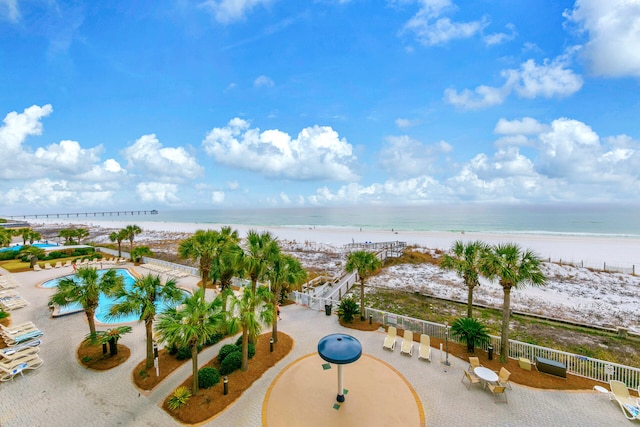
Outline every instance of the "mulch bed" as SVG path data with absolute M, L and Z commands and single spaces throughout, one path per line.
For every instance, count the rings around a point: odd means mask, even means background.
M 102 345 L 86 345 L 83 343 L 78 347 L 77 354 L 77 358 L 80 364 L 89 369 L 100 371 L 109 370 L 125 362 L 129 358 L 131 353 L 129 348 L 121 344 L 117 344 L 118 353 L 114 356 L 111 356 L 107 346 L 107 351 L 106 356 L 103 352 Z
M 223 394 L 223 381 L 208 389 L 201 389 L 199 395 L 191 397 L 186 405 L 174 411 L 169 410 L 166 399 L 162 408 L 180 422 L 189 424 L 200 423 L 211 419 L 223 411 L 237 399 L 259 378 L 270 368 L 285 357 L 293 349 L 293 339 L 282 332 L 278 332 L 278 341 L 274 346 L 274 351 L 270 353 L 270 342 L 271 332 L 259 336 L 256 345 L 256 355 L 249 361 L 248 370 L 245 372 L 238 370 L 228 375 L 228 395 Z M 204 365 L 218 369 L 217 358 L 215 358 Z M 192 384 L 191 376 L 180 385 L 190 388 Z

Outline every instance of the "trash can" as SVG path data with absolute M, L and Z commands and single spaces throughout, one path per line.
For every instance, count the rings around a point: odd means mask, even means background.
M 493 360 L 493 350 L 494 350 L 492 345 L 489 345 L 488 348 L 488 360 Z
M 330 304 L 325 304 L 325 312 L 327 316 L 330 316 L 331 315 L 331 311 L 332 307 Z

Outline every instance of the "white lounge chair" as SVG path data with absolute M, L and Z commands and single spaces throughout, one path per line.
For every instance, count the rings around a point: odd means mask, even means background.
M 31 340 L 18 345 L 7 347 L 0 349 L 0 356 L 7 358 L 15 359 L 12 357 L 15 353 L 23 351 L 30 348 L 37 348 L 41 344 L 41 340 L 37 339 Z
M 62 262 L 58 261 L 55 265 L 54 268 L 62 268 Z
M 407 354 L 411 356 L 412 355 L 413 345 L 413 332 L 409 330 L 405 330 L 400 352 L 402 354 Z
M 396 341 L 397 330 L 396 327 L 390 326 L 389 325 L 388 330 L 382 347 L 390 350 L 393 351 L 395 347 Z
M 35 331 L 27 332 L 27 333 L 19 335 L 9 337 L 3 336 L 5 343 L 9 346 L 13 346 L 24 343 L 33 339 L 38 338 L 44 334 L 39 330 Z
M 47 269 L 51 269 L 53 268 L 50 263 L 47 262 L 46 264 L 45 262 L 44 269 L 49 270 Z
M 618 403 L 625 417 L 630 420 L 636 420 L 640 419 L 640 409 L 637 401 L 635 398 L 631 398 L 629 391 L 625 383 L 617 380 L 610 380 L 611 395 Z
M 36 271 L 42 271 L 42 269 L 39 264 L 35 263 L 37 264 L 34 264 L 33 270 Z
M 67 260 L 63 266 L 64 267 L 71 267 L 71 260 Z
M 15 334 L 21 332 L 37 329 L 33 322 L 27 321 L 29 322 L 24 322 L 16 325 L 8 326 L 0 325 L 0 334 Z
M 0 361 L 6 361 L 7 363 L 29 355 L 38 353 L 41 347 L 38 346 L 21 346 L 18 350 L 11 352 L 0 352 Z M 15 347 L 6 347 L 10 349 Z
M 11 298 L 13 299 L 4 300 L 0 300 L 0 306 L 6 311 L 10 311 L 26 307 L 28 304 L 28 302 L 22 298 Z
M 18 374 L 23 375 L 23 371 L 30 369 L 37 369 L 43 364 L 43 360 L 36 354 L 32 354 L 27 356 L 19 358 L 7 364 L 3 363 L 0 363 L 0 371 L 3 375 L 0 377 L 0 381 L 7 381 L 11 380 Z
M 422 335 L 421 333 L 419 350 L 418 359 L 421 359 L 426 360 L 430 362 L 431 360 L 431 352 L 430 339 L 429 335 L 423 334 Z

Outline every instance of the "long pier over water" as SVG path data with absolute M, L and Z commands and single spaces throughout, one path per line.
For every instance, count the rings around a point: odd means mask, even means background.
M 116 211 L 81 212 L 73 213 L 61 213 L 39 214 L 13 215 L 4 216 L 4 218 L 16 219 L 17 218 L 21 219 L 34 218 L 61 218 L 82 217 L 115 216 L 138 215 L 151 215 L 158 214 L 158 210 L 138 210 Z

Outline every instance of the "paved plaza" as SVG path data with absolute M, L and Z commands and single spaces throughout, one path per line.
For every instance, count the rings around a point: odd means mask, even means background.
M 422 405 L 426 426 L 601 426 L 629 425 L 617 405 L 604 395 L 591 391 L 577 392 L 543 391 L 513 384 L 513 390 L 508 391 L 508 404 L 495 403 L 491 394 L 476 385 L 469 389 L 459 381 L 468 364 L 464 361 L 451 357 L 452 365 L 446 369 L 440 363 L 440 350 L 434 349 L 431 363 L 417 360 L 417 344 L 412 358 L 400 354 L 398 344 L 394 352 L 382 350 L 383 332 L 364 332 L 341 327 L 335 317 L 297 305 L 282 307 L 282 320 L 278 329 L 294 338 L 294 348 L 287 357 L 267 372 L 226 411 L 202 426 L 262 426 L 263 405 L 267 392 L 277 376 L 295 361 L 316 352 L 318 342 L 323 336 L 338 332 L 353 335 L 362 343 L 363 353 L 391 366 L 408 381 Z M 30 303 L 27 307 L 12 312 L 13 324 L 31 320 L 44 332 L 40 354 L 44 362 L 43 366 L 9 382 L 0 383 L 0 427 L 47 426 L 172 426 L 179 425 L 159 407 L 164 398 L 191 374 L 191 365 L 187 362 L 150 393 L 141 393 L 132 383 L 131 376 L 134 366 L 145 358 L 144 326 L 140 323 L 133 323 L 133 333 L 125 335 L 120 342 L 131 349 L 131 356 L 126 363 L 110 371 L 96 372 L 85 369 L 76 360 L 76 349 L 89 330 L 83 313 L 56 318 L 51 318 L 47 303 L 54 290 L 36 287 L 39 283 L 71 272 L 71 267 L 37 272 L 18 273 L 13 276 L 22 284 L 16 290 Z M 203 351 L 199 358 L 201 365 L 215 356 L 221 346 L 235 340 L 229 338 Z M 178 280 L 179 286 L 196 287 L 197 278 L 190 277 Z M 329 425 L 322 420 L 310 418 L 304 425 Z M 291 406 L 288 410 L 304 412 L 306 408 Z M 335 398 L 335 386 L 325 392 Z M 127 265 L 145 275 L 147 270 Z M 349 387 L 349 378 L 345 370 L 345 388 Z M 391 404 L 386 410 L 396 410 Z

